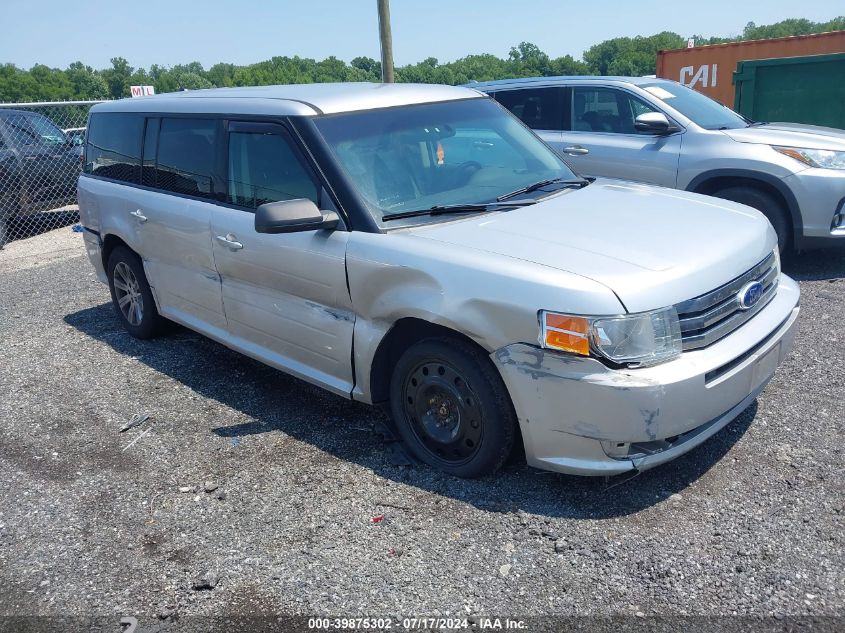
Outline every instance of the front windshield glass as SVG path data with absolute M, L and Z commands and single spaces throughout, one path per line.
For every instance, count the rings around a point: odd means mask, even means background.
M 12 116 L 6 119 L 7 123 L 12 129 L 17 142 L 26 145 L 37 144 L 62 145 L 68 142 L 64 132 L 54 125 L 46 118 L 37 114 L 22 114 Z
M 577 178 L 563 161 L 517 120 L 487 98 L 417 105 L 316 117 L 315 123 L 328 145 L 380 224 L 384 215 L 425 210 L 435 206 L 494 202 L 498 196 L 546 179 L 573 179 Z M 532 197 L 544 195 L 544 191 L 536 191 Z
M 654 97 L 659 99 L 685 116 L 701 127 L 710 130 L 743 128 L 748 126 L 748 121 L 725 106 L 700 93 L 681 85 L 667 82 L 661 82 L 652 84 L 644 84 L 640 86 Z

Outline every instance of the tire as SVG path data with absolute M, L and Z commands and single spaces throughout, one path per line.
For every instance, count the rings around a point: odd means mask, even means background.
M 138 255 L 126 247 L 118 246 L 110 254 L 107 265 L 108 281 L 114 308 L 123 326 L 133 337 L 141 339 L 150 339 L 161 333 L 164 327 L 165 321 L 158 313 L 152 293 L 144 272 L 142 261 Z
M 517 420 L 511 401 L 501 377 L 485 354 L 470 344 L 455 338 L 434 338 L 421 341 L 408 348 L 399 359 L 393 371 L 390 388 L 390 408 L 397 432 L 411 452 L 420 460 L 448 474 L 465 478 L 473 478 L 491 474 L 498 470 L 510 455 L 515 439 Z
M 750 206 L 762 212 L 771 223 L 777 235 L 779 251 L 782 255 L 790 245 L 792 234 L 791 223 L 783 206 L 779 201 L 769 194 L 756 188 L 743 186 L 724 188 L 712 194 L 716 197 L 729 200 Z
M 8 193 L 0 193 L 0 250 L 12 239 L 10 225 L 11 221 L 17 216 L 17 205 L 13 200 L 13 196 Z

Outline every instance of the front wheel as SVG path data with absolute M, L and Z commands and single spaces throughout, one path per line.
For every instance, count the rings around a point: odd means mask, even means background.
M 403 353 L 396 365 L 391 382 L 390 407 L 397 431 L 413 454 L 422 461 L 452 475 L 469 478 L 492 474 L 506 461 L 513 447 L 517 425 L 516 416 L 505 386 L 498 372 L 484 353 L 465 341 L 449 338 L 425 339 L 415 344 Z
M 114 249 L 108 260 L 107 269 L 110 290 L 114 308 L 124 327 L 133 336 L 140 339 L 152 338 L 160 333 L 164 324 L 164 319 L 158 314 L 149 284 L 148 284 L 140 257 L 126 247 L 121 246 Z

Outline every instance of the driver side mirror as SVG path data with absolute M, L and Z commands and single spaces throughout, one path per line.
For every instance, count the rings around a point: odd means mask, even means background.
M 337 227 L 340 220 L 338 215 L 335 211 L 321 212 L 315 203 L 308 199 L 293 199 L 262 204 L 255 211 L 255 230 L 259 233 L 273 234 L 288 233 L 317 230 L 331 230 Z
M 670 122 L 664 113 L 658 112 L 648 112 L 637 116 L 634 122 L 634 126 L 637 131 L 660 135 L 670 134 L 678 131 L 681 129 Z

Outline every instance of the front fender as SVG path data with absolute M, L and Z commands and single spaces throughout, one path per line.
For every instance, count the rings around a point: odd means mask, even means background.
M 489 352 L 516 342 L 536 344 L 539 336 L 538 312 L 543 309 L 552 309 L 581 314 L 620 314 L 625 310 L 614 293 L 604 285 L 578 275 L 525 261 L 470 249 L 458 249 L 442 243 L 414 236 L 411 232 L 396 231 L 384 234 L 352 232 L 347 251 L 347 272 L 351 299 L 356 315 L 354 338 L 354 357 L 356 377 L 355 398 L 371 403 L 370 369 L 380 343 L 395 323 L 403 318 L 416 318 L 463 334 Z

